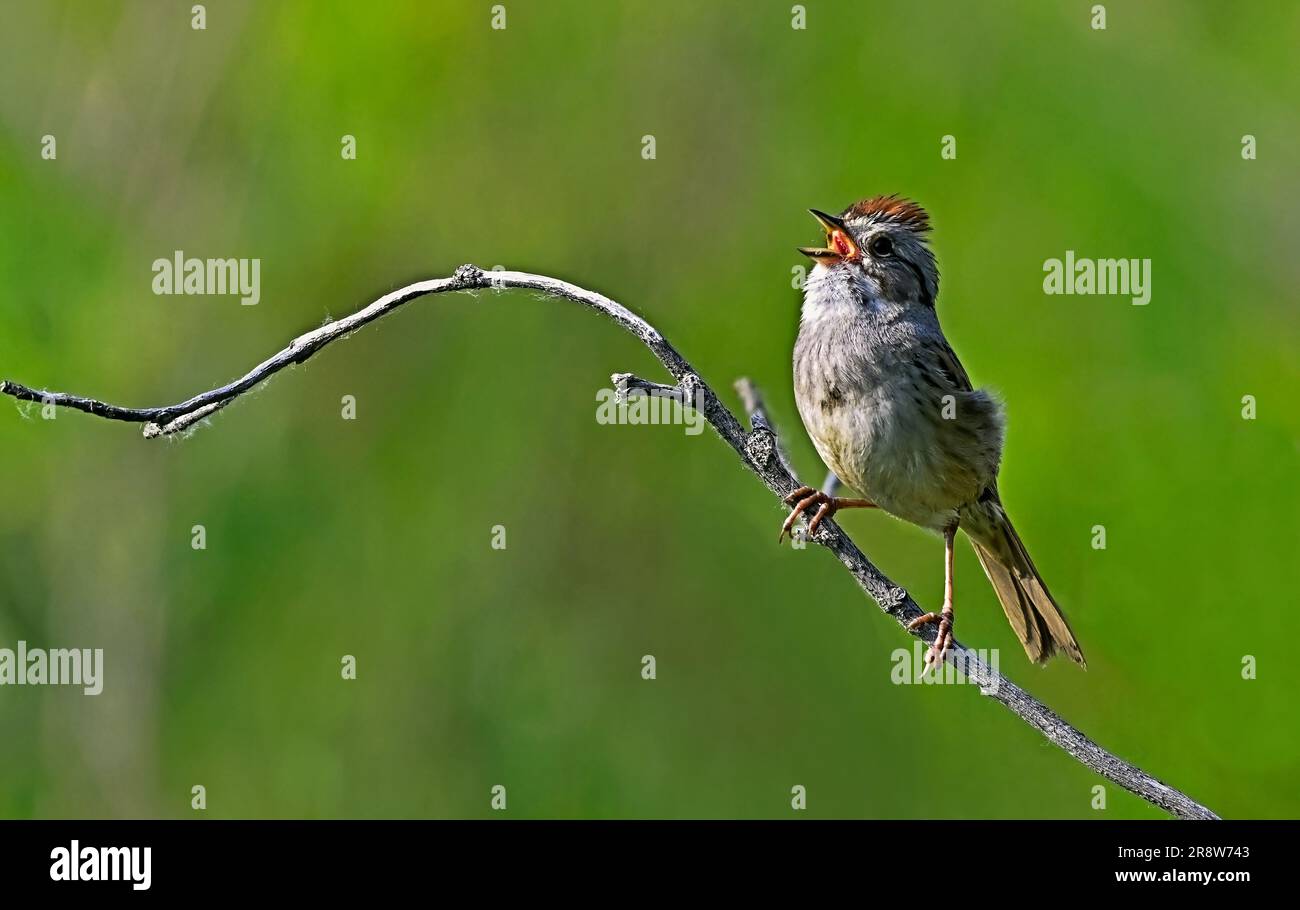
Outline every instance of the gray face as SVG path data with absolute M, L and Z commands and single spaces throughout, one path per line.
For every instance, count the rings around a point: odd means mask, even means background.
M 933 255 L 918 230 L 889 216 L 875 213 L 855 215 L 852 208 L 840 217 L 813 211 L 826 232 L 826 246 L 800 249 L 818 263 L 809 277 L 809 293 L 820 296 L 828 291 L 838 298 L 847 291 L 872 303 L 888 303 L 898 307 L 919 306 L 932 309 L 938 292 L 938 273 Z
M 867 219 L 857 223 L 850 221 L 846 223 L 858 249 L 858 257 L 841 260 L 840 267 L 858 270 L 878 288 L 882 297 L 898 302 L 915 301 L 932 308 L 938 291 L 938 276 L 934 258 L 927 245 L 909 227 Z

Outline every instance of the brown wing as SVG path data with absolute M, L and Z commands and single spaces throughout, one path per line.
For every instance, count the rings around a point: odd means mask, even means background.
M 1003 416 L 1000 404 L 984 390 L 974 390 L 968 374 L 953 350 L 941 337 L 923 348 L 924 363 L 920 364 L 921 377 L 929 386 L 944 419 L 936 422 L 938 445 L 945 458 L 941 473 L 947 485 L 946 492 L 956 497 L 961 504 L 976 502 L 995 483 L 1000 464 L 1003 435 Z

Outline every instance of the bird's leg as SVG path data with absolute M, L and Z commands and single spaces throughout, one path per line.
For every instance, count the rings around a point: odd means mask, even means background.
M 907 628 L 911 631 L 922 625 L 933 622 L 938 622 L 939 626 L 937 634 L 926 655 L 922 676 L 940 665 L 951 646 L 952 637 L 951 632 L 954 620 L 953 600 L 954 596 L 954 547 L 957 524 L 956 522 L 944 529 L 945 551 L 945 588 L 943 605 L 940 613 L 928 612 L 911 621 Z
M 812 534 L 824 519 L 831 517 L 837 510 L 845 508 L 875 508 L 877 504 L 865 499 L 854 499 L 836 498 L 807 486 L 801 486 L 786 497 L 784 503 L 794 505 L 793 510 L 782 526 L 778 539 L 779 544 L 787 533 L 791 533 L 795 522 L 804 511 L 813 505 L 820 506 L 808 525 L 808 535 Z
M 821 489 L 829 496 L 834 496 L 836 492 L 842 483 L 839 477 L 833 471 L 829 471 Z

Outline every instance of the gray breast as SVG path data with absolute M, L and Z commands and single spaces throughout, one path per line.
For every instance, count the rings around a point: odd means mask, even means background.
M 801 417 L 823 461 L 844 481 L 889 512 L 924 526 L 938 528 L 949 522 L 955 509 L 974 499 L 996 475 L 1001 443 L 1000 411 L 986 393 L 954 388 L 951 379 L 928 366 L 927 351 L 934 341 L 906 326 L 892 326 L 886 333 L 868 324 L 840 324 L 838 332 L 815 322 L 802 327 L 794 356 L 795 394 Z M 944 418 L 944 403 L 950 404 L 951 419 Z

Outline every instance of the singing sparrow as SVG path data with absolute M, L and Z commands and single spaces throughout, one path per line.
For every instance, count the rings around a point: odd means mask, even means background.
M 805 283 L 800 329 L 793 356 L 796 406 L 825 465 L 866 499 L 843 499 L 804 486 L 786 498 L 795 507 L 781 529 L 781 538 L 815 505 L 808 531 L 841 508 L 876 508 L 941 534 L 945 542 L 945 592 L 941 612 L 922 615 L 911 626 L 937 621 L 939 633 L 926 655 L 926 671 L 940 663 L 950 646 L 953 620 L 953 546 L 959 527 L 969 538 L 1011 624 L 1031 660 L 1041 663 L 1059 650 L 1083 666 L 1086 661 L 1066 619 L 1049 592 L 1005 512 L 996 486 L 1005 429 L 1000 402 L 973 385 L 942 332 L 935 310 L 939 272 L 926 240 L 930 219 L 920 206 L 893 195 L 862 200 L 837 217 L 811 209 L 827 234 L 825 247 L 799 249 L 816 262 Z

